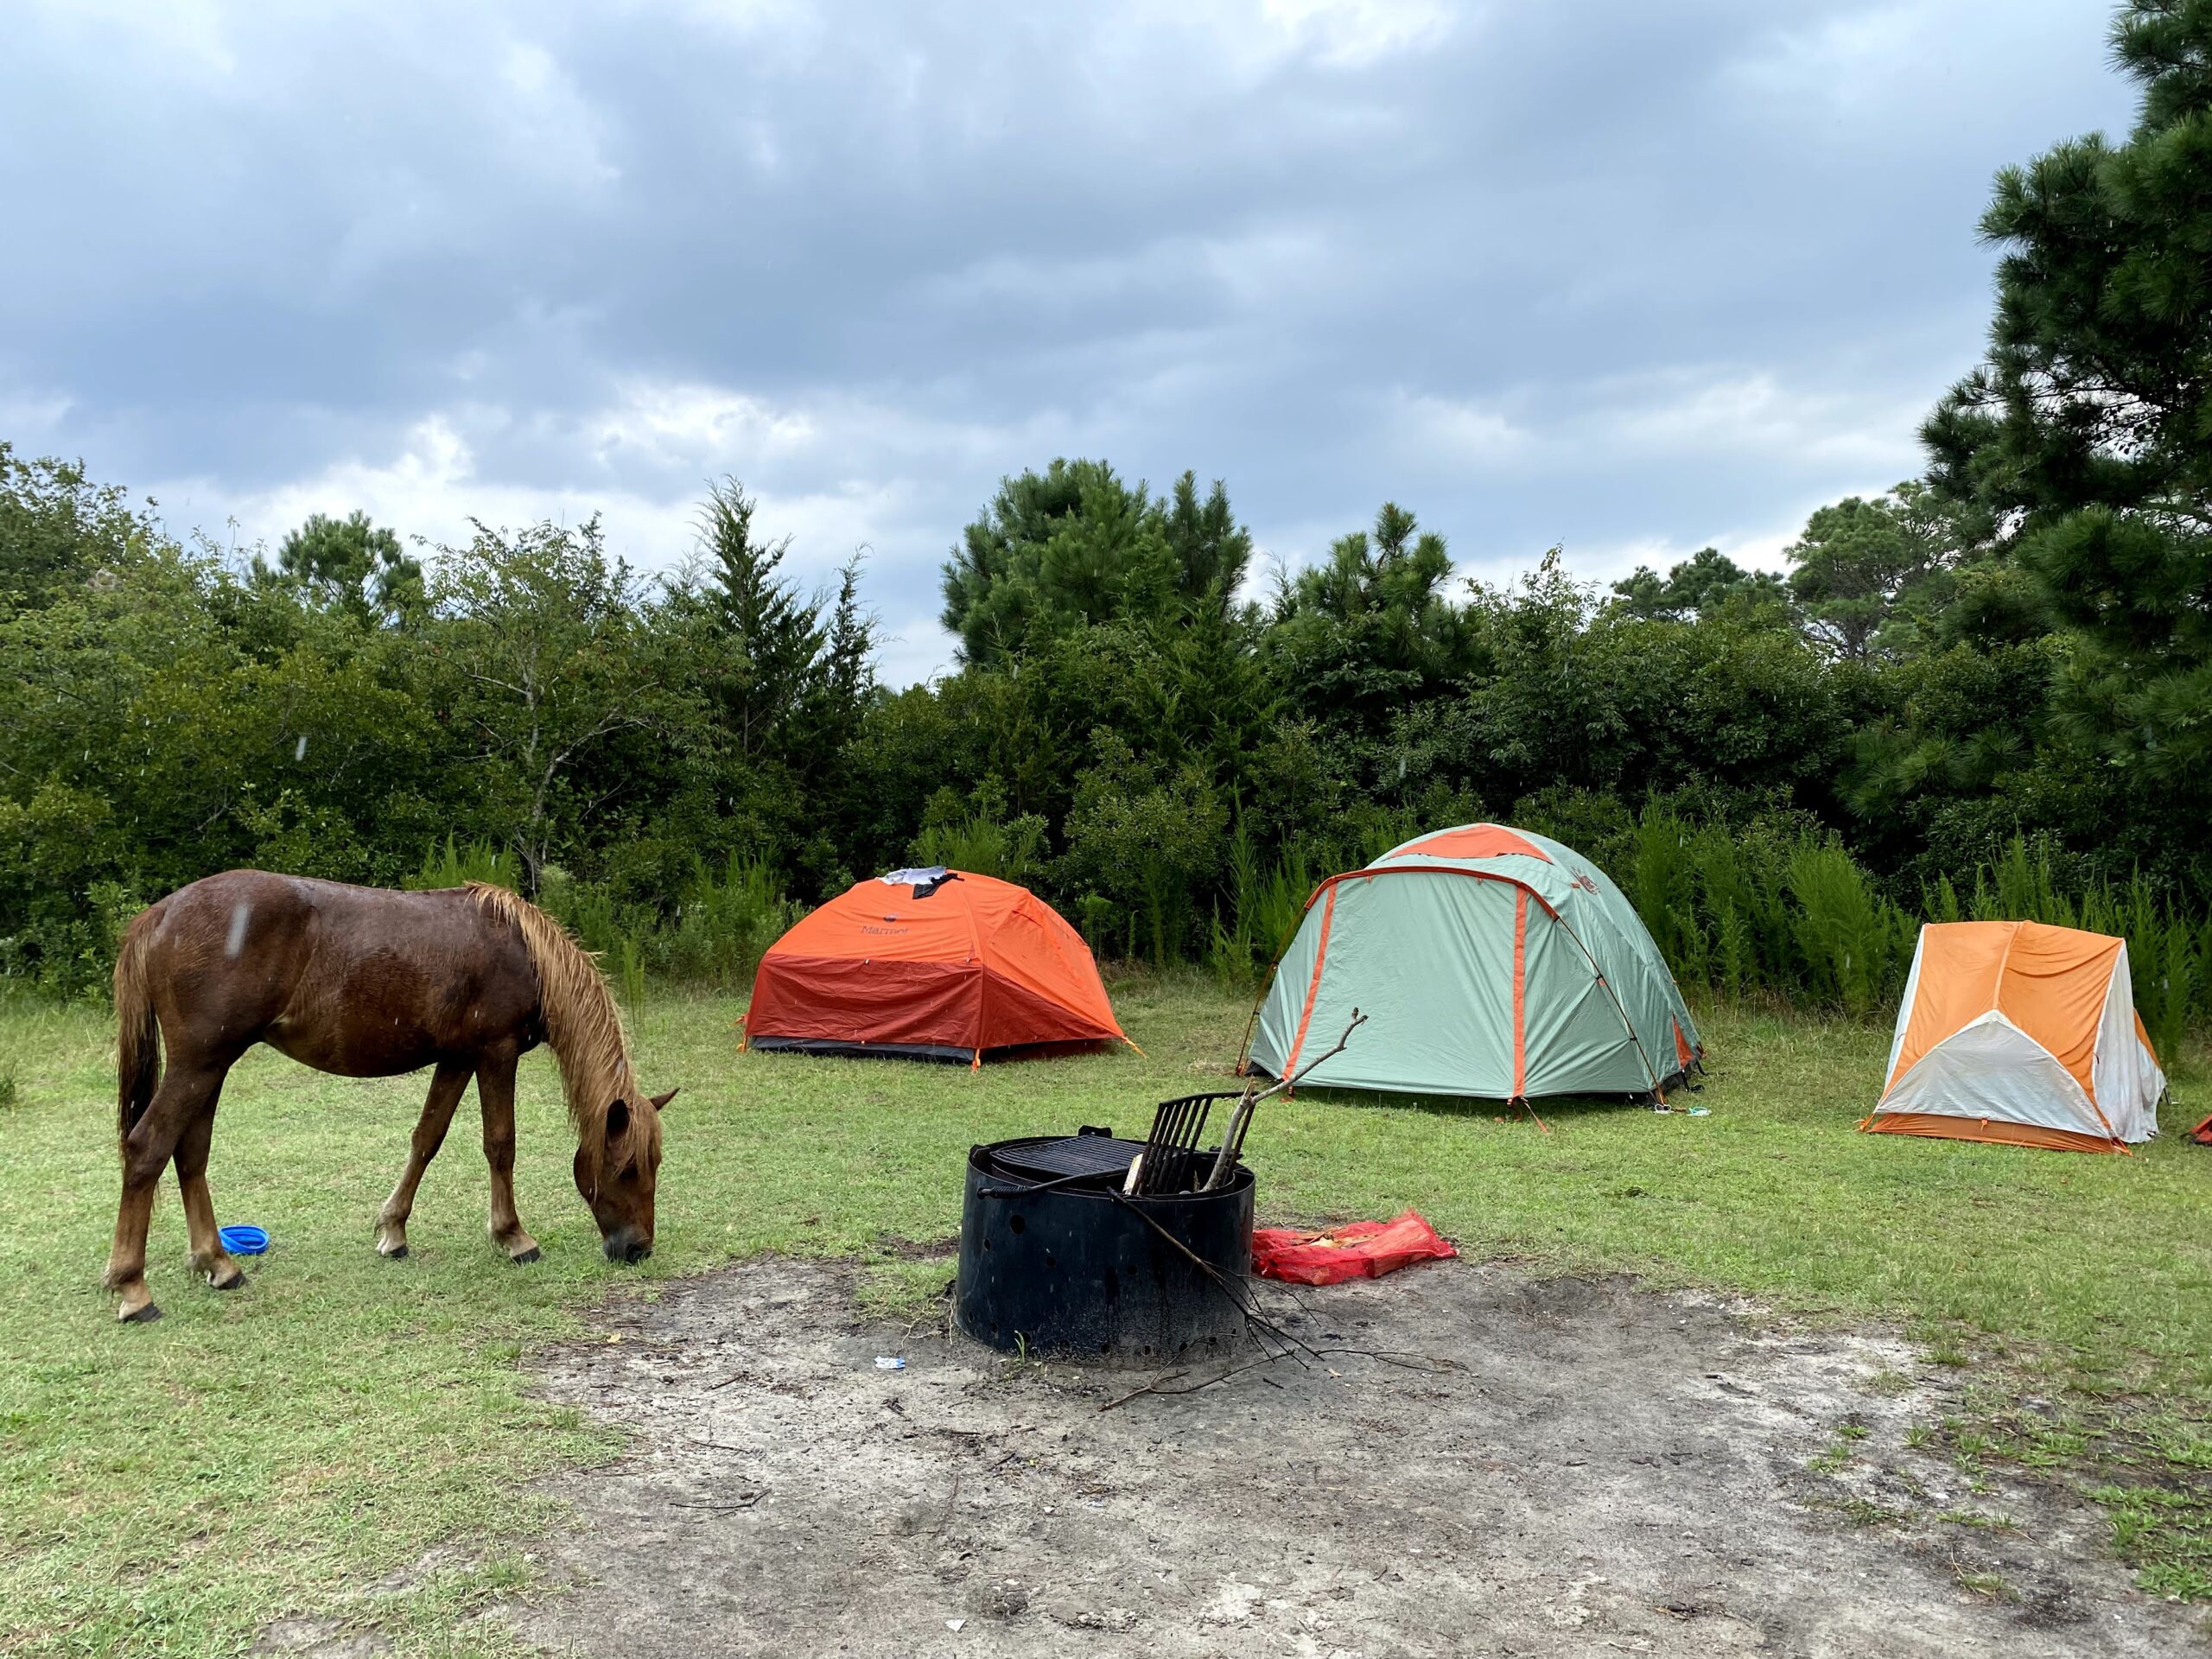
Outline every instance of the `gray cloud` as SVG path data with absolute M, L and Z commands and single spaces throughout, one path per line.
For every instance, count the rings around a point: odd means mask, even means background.
M 1104 454 L 1135 476 L 1220 475 L 1274 556 L 1296 563 L 1394 496 L 1446 533 L 1466 568 L 1494 577 L 1558 540 L 1592 578 L 1711 542 L 1768 557 L 1814 504 L 1911 471 L 1916 418 L 1980 348 L 1991 257 L 1973 234 L 1992 171 L 2072 132 L 2126 124 L 2127 93 L 2105 65 L 2102 9 L 2063 0 L 1445 6 L 1411 0 L 1116 10 L 701 4 L 269 9 L 62 4 L 17 11 L 0 72 L 0 143 L 19 256 L 0 265 L 0 434 L 159 492 L 174 519 L 269 537 L 307 511 L 365 505 L 407 531 L 451 538 L 465 519 L 606 512 L 614 543 L 647 564 L 677 556 L 702 480 L 730 470 L 757 488 L 811 573 L 868 542 L 894 675 L 925 673 L 950 655 L 934 626 L 936 563 L 1001 474 L 1065 452 Z

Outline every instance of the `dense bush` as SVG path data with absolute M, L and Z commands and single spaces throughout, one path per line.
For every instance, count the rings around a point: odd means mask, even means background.
M 2137 1007 L 2156 1046 L 2169 1052 L 2187 1029 L 2212 1024 L 2212 921 L 2161 895 L 2143 877 L 2067 890 L 2049 853 L 2016 836 L 1998 860 L 1974 871 L 1964 888 L 1947 876 L 1907 897 L 1890 897 L 1833 837 L 1800 823 L 1693 824 L 1658 801 L 1640 815 L 1625 887 L 1681 982 L 1733 995 L 1764 995 L 1795 1004 L 1833 1007 L 1861 1016 L 1893 1008 L 1901 995 L 1923 922 L 2025 919 L 2107 933 L 2127 939 Z
M 1522 802 L 1514 823 L 1570 842 L 1616 876 L 1681 984 L 1728 997 L 1887 1018 L 1899 1001 L 1923 922 L 2026 919 L 2106 933 L 2127 939 L 2137 1008 L 2160 1052 L 2170 1052 L 2187 1031 L 2212 1027 L 2212 919 L 2162 895 L 2144 878 L 2069 889 L 2049 851 L 2017 835 L 1995 860 L 1968 873 L 1963 884 L 1942 877 L 1927 887 L 1887 891 L 1829 830 L 1802 812 L 1767 804 L 1716 818 L 1713 797 L 1653 798 L 1632 813 L 1615 797 L 1554 791 Z M 1226 983 L 1252 985 L 1294 931 L 1315 884 L 1313 869 L 1297 854 L 1262 870 L 1241 829 L 1230 842 L 1230 877 L 1214 918 L 1206 962 Z
M 0 735 L 0 973 L 67 994 L 99 988 L 120 925 L 141 903 L 211 869 L 245 864 L 390 885 L 497 881 L 533 894 L 578 932 L 633 1000 L 653 976 L 736 988 L 801 906 L 893 864 L 944 862 L 1039 887 L 1109 956 L 1204 962 L 1224 983 L 1255 984 L 1295 926 L 1314 882 L 1428 828 L 1489 816 L 1560 836 L 1616 874 L 1685 982 L 1872 1014 L 1894 1002 L 1922 917 L 2015 914 L 2109 928 L 2132 938 L 2146 1022 L 2167 1037 L 2208 1013 L 2201 854 L 2133 835 L 2110 787 L 2094 798 L 2115 820 L 2067 807 L 2087 766 L 2035 718 L 2054 645 L 1926 631 L 1923 647 L 1860 661 L 1823 648 L 1786 598 L 1710 555 L 1606 597 L 1573 583 L 1552 557 L 1512 588 L 1445 592 L 1439 539 L 1395 507 L 1263 607 L 1239 607 L 1214 584 L 1169 580 L 1154 612 L 1058 602 L 1041 555 L 1017 582 L 1026 643 L 935 684 L 893 694 L 873 684 L 855 580 L 810 601 L 776 577 L 782 545 L 761 542 L 734 486 L 709 500 L 698 563 L 651 585 L 604 556 L 594 525 L 480 533 L 363 597 L 385 565 L 327 556 L 305 576 L 174 545 L 149 518 L 119 519 L 70 471 L 12 467 L 14 518 L 41 526 L 36 586 L 5 595 L 0 656 L 28 692 Z M 1123 532 L 1206 566 L 1205 537 L 1171 535 L 1179 508 L 1119 500 L 1083 546 Z M 1905 744 L 1975 747 L 1974 766 L 1899 757 Z M 1053 546 L 1048 491 L 1021 521 Z
M 800 916 L 803 908 L 787 897 L 779 873 L 763 861 L 731 856 L 717 869 L 696 858 L 689 875 L 668 905 L 622 903 L 608 884 L 580 882 L 558 866 L 543 867 L 537 896 L 613 975 L 628 1001 L 641 999 L 647 974 L 727 990 L 745 987 L 765 950 Z M 402 884 L 411 890 L 445 888 L 475 880 L 518 890 L 524 868 L 520 859 L 480 841 L 461 845 L 451 836 L 430 848 L 418 869 Z

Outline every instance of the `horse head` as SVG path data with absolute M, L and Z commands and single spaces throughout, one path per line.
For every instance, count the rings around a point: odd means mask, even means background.
M 632 1099 L 618 1096 L 609 1103 L 601 1127 L 581 1136 L 573 1166 L 578 1191 L 588 1203 L 602 1235 L 606 1256 L 611 1262 L 635 1263 L 650 1255 L 653 1248 L 656 1186 L 662 1147 L 661 1112 L 678 1091 L 672 1090 L 657 1097 Z

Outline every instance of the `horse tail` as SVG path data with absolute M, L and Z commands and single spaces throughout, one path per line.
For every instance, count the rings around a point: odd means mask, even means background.
M 148 985 L 147 957 L 154 912 L 151 908 L 135 918 L 127 930 L 118 957 L 112 984 L 118 1026 L 118 1140 L 124 1143 L 150 1103 L 162 1076 L 160 1032 Z

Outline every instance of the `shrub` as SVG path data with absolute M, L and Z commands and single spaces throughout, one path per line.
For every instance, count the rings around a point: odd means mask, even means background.
M 1796 932 L 1808 990 L 1856 1017 L 1865 1017 L 1904 978 L 1900 956 L 1907 962 L 1916 930 L 1911 919 L 1874 891 L 1865 873 L 1840 846 L 1805 847 L 1791 859 L 1787 879 L 1789 893 L 1796 904 Z
M 1858 1017 L 1887 1016 L 1901 995 L 1923 923 L 2024 919 L 2110 934 L 2127 940 L 2135 1004 L 2155 1048 L 2168 1056 L 2188 1032 L 2212 1023 L 2212 922 L 2199 921 L 2139 874 L 2122 887 L 2095 881 L 2070 893 L 2050 850 L 2017 836 L 1997 859 L 1975 873 L 1969 899 L 1942 876 L 1907 905 L 1884 893 L 1846 849 L 1793 814 L 1758 814 L 1743 824 L 1688 823 L 1668 801 L 1653 800 L 1637 819 L 1624 886 L 1679 981 L 1735 996 L 1763 995 L 1838 1008 Z
M 940 810 L 950 791 L 940 791 L 910 852 L 912 863 L 918 867 L 938 866 L 993 877 L 1026 887 L 1035 887 L 1044 873 L 1047 822 L 1039 815 L 1024 814 L 1006 821 L 988 802 L 967 811 Z
M 675 978 L 731 990 L 747 983 L 762 955 L 799 918 L 800 907 L 785 896 L 779 874 L 764 860 L 741 858 L 733 854 L 718 875 L 699 860 L 681 902 L 677 925 L 667 944 L 665 968 Z
M 1154 764 L 1138 760 L 1122 740 L 1102 729 L 1092 734 L 1101 761 L 1081 782 L 1065 827 L 1068 849 L 1060 866 L 1067 887 L 1110 899 L 1125 917 L 1126 947 L 1133 957 L 1141 950 L 1157 964 L 1190 955 L 1199 892 L 1209 887 L 1225 851 L 1230 814 L 1201 768 L 1191 763 L 1164 776 Z
M 1263 869 L 1255 843 L 1240 811 L 1225 853 L 1223 899 L 1216 901 L 1205 962 L 1215 977 L 1226 987 L 1244 989 L 1266 973 L 1294 936 L 1314 886 L 1304 848 L 1296 848 Z
M 420 891 L 458 887 L 471 880 L 518 890 L 520 875 L 520 862 L 513 853 L 499 849 L 487 842 L 475 839 L 461 845 L 450 832 L 442 843 L 433 842 L 427 849 L 416 873 L 403 880 L 406 890 Z
M 625 1006 L 633 1011 L 642 1007 L 645 1001 L 646 979 L 645 953 L 639 939 L 635 935 L 625 935 L 620 939 L 614 956 L 614 976 L 618 995 Z

